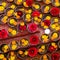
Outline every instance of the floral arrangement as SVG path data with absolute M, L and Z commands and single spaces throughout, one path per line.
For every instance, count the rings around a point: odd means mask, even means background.
M 60 60 L 60 1 L 58 0 L 1 0 L 0 3 L 0 44 L 1 42 L 0 47 L 0 60 L 25 60 L 23 59 L 28 60 Z

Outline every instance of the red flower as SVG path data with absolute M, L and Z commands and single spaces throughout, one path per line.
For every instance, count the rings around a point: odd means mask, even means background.
M 33 6 L 32 5 L 34 1 L 32 0 L 26 0 L 26 4 L 29 6 Z
M 44 20 L 44 24 L 47 26 L 50 26 L 50 22 L 51 24 L 50 20 Z
M 33 17 L 37 16 L 37 18 L 40 14 L 40 12 L 36 10 L 37 11 L 33 11 L 32 15 Z
M 60 56 L 60 54 L 58 53 L 53 53 L 51 57 L 52 59 L 53 60 L 59 60 Z
M 32 35 L 30 38 L 30 43 L 35 45 L 39 43 L 39 37 L 36 35 Z
M 50 12 L 52 16 L 57 16 L 59 13 L 59 9 L 60 8 L 55 7 L 51 8 Z
M 28 25 L 28 30 L 33 33 L 37 31 L 37 25 L 35 23 L 31 23 L 29 24 Z
M 4 29 L 3 28 L 0 32 L 0 38 L 7 38 L 8 36 L 8 34 L 6 30 Z
M 21 26 L 19 27 L 21 31 L 22 29 L 23 31 L 26 30 L 26 26 Z
M 56 50 L 57 49 L 53 47 L 55 46 L 50 46 L 49 49 L 50 52 L 52 52 Z
M 29 56 L 32 57 L 36 56 L 38 51 L 37 52 L 37 48 L 33 47 L 31 48 L 29 48 L 28 53 Z
M 19 15 L 21 17 L 23 14 L 23 12 L 21 11 L 17 11 L 17 15 Z
M 1 32 L 2 34 L 2 38 L 7 38 L 8 36 L 8 34 L 6 30 L 4 29 L 3 28 Z

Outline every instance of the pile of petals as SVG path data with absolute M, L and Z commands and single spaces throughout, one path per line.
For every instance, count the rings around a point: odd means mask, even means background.
M 5 29 L 1 29 L 3 30 L 0 30 L 0 38 L 7 38 L 8 37 L 8 33 Z

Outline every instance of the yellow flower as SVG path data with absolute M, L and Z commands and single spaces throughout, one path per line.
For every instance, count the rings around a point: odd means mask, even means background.
M 13 35 L 13 36 L 17 34 L 17 31 L 16 30 L 12 30 L 11 34 Z
M 59 30 L 60 30 L 60 26 L 58 26 L 54 29 Z
M 55 2 L 55 6 L 60 6 L 60 3 L 59 2 Z
M 10 7 L 10 8 L 14 9 L 16 6 L 12 4 Z
M 5 7 L 4 9 L 4 6 L 0 6 L 0 12 L 4 11 Z
M 42 52 L 42 49 L 40 47 L 39 52 Z
M 28 13 L 32 13 L 32 9 L 30 9 L 29 8 Z
M 34 17 L 34 20 L 37 21 L 38 19 L 38 17 Z
M 25 51 L 24 54 L 27 55 L 28 55 L 28 51 Z
M 44 12 L 47 13 L 49 11 L 50 7 L 48 6 L 47 5 L 44 9 Z
M 12 32 L 12 28 L 9 28 L 8 31 L 11 32 Z
M 16 2 L 18 5 L 22 3 L 23 0 L 17 0 Z
M 4 48 L 7 49 L 9 48 L 8 45 L 5 45 Z
M 44 22 L 41 22 L 41 26 L 44 26 Z
M 53 42 L 53 43 L 50 44 L 53 46 L 55 46 L 57 44 Z
M 4 57 L 4 55 L 2 54 L 0 54 L 0 59 L 3 59 Z
M 15 20 L 14 19 L 10 19 L 10 24 L 14 24 Z
M 3 60 L 7 60 L 8 59 L 4 57 Z
M 26 19 L 30 19 L 31 17 L 31 15 L 30 14 L 26 14 Z
M 41 19 L 38 19 L 37 22 L 41 22 Z
M 36 8 L 34 9 L 39 9 L 41 7 L 38 5 L 33 6 Z
M 44 29 L 47 29 L 48 27 L 49 26 L 44 26 Z
M 16 41 L 14 39 L 12 42 L 12 45 L 16 45 Z
M 58 39 L 58 33 L 53 33 L 51 37 L 52 40 L 56 39 L 57 37 Z
M 58 22 L 59 20 L 60 19 L 56 18 L 55 17 L 54 22 Z
M 26 19 L 26 22 L 31 22 L 31 19 Z
M 12 47 L 12 50 L 16 50 L 17 46 L 18 45 L 12 45 L 11 49 Z
M 12 16 L 14 12 L 14 10 L 10 9 L 12 10 L 7 11 L 7 16 Z
M 39 17 L 42 18 L 43 17 L 43 13 L 42 15 L 41 13 Z
M 20 41 L 25 42 L 25 39 L 23 39 Z
M 51 3 L 51 0 L 45 0 L 46 5 L 47 4 Z
M 2 6 L 6 7 L 5 6 L 8 4 L 6 2 L 2 2 Z
M 4 16 L 2 19 L 3 24 L 4 23 L 7 23 L 8 16 Z
M 24 46 L 28 45 L 28 41 L 26 39 L 22 39 L 21 42 L 22 46 Z
M 43 55 L 43 58 L 46 59 L 47 59 L 47 55 Z
M 17 52 L 22 55 L 23 53 L 24 52 L 20 50 L 20 51 Z
M 15 56 L 11 56 L 10 59 L 11 60 L 15 60 L 16 57 Z
M 51 19 L 51 16 L 48 16 L 44 19 L 49 20 Z
M 45 45 L 43 45 L 42 44 L 41 49 L 45 49 Z
M 27 2 L 23 2 L 23 4 L 26 8 L 27 7 L 29 6 L 25 3 Z
M 58 33 L 53 33 L 53 37 L 58 37 Z
M 54 25 L 53 23 L 51 26 L 52 29 L 55 29 L 56 27 L 55 23 Z

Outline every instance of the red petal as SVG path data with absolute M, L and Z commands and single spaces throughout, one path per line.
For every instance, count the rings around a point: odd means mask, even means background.
M 2 31 L 2 38 L 7 38 L 8 36 L 8 34 L 6 30 L 4 29 L 2 29 L 1 33 Z
M 50 20 L 44 20 L 44 24 L 48 26 L 50 26 L 50 22 L 51 24 Z
M 52 16 L 56 16 L 59 15 L 59 8 L 55 7 L 51 8 L 50 12 Z
M 26 0 L 26 4 L 29 6 L 32 6 L 33 2 L 33 0 Z
M 51 57 L 52 59 L 53 60 L 59 60 L 60 56 L 60 54 L 58 53 L 53 53 Z
M 32 35 L 30 38 L 30 43 L 35 45 L 39 43 L 39 37 L 36 35 Z
M 33 11 L 32 15 L 33 17 L 37 16 L 37 18 L 40 14 L 40 12 L 36 10 L 37 11 Z
M 50 52 L 52 52 L 56 50 L 54 47 L 55 46 L 50 46 L 49 49 Z
M 35 47 L 31 47 L 33 48 L 29 48 L 28 53 L 29 56 L 32 57 L 36 56 L 38 51 L 37 50 Z
M 21 17 L 23 15 L 22 11 L 17 11 L 17 15 L 19 15 Z
M 31 32 L 36 32 L 37 30 L 37 25 L 35 23 L 32 23 L 28 24 L 28 30 Z
M 26 30 L 26 26 L 20 26 L 20 28 L 19 26 L 20 30 Z

